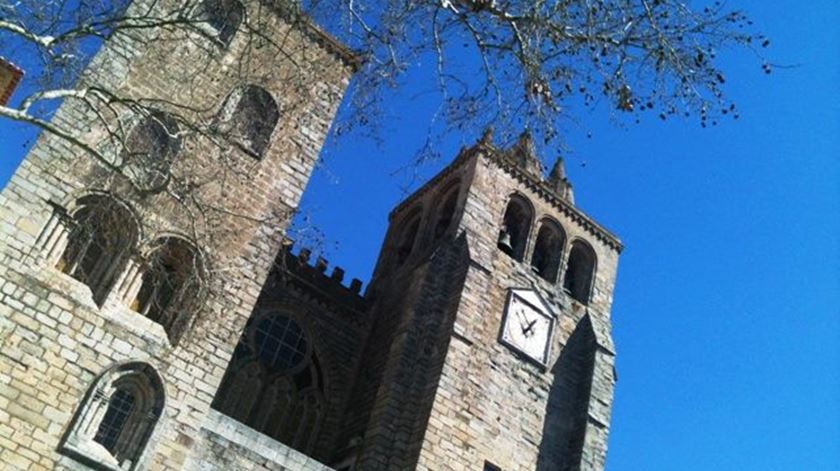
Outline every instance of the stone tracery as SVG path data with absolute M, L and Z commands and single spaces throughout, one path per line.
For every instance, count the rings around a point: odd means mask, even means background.
M 311 451 L 317 439 L 323 417 L 324 386 L 322 372 L 308 335 L 295 320 L 281 313 L 265 312 L 252 318 L 245 330 L 236 349 L 228 371 L 214 401 L 213 408 L 275 439 L 303 452 Z

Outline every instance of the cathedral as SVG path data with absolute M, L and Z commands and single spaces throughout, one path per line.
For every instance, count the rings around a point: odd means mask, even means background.
M 142 109 L 124 100 L 65 101 L 52 119 L 73 129 L 76 143 L 43 132 L 0 195 L 0 461 L 4 469 L 377 471 L 382 470 L 568 471 L 604 470 L 615 376 L 610 311 L 621 241 L 578 208 L 560 159 L 546 175 L 527 131 L 513 145 L 497 145 L 491 131 L 460 151 L 443 170 L 393 209 L 372 278 L 365 286 L 285 236 L 345 90 L 360 64 L 359 58 L 308 20 L 294 19 L 269 0 L 235 0 L 205 11 L 200 33 L 168 30 L 151 39 L 142 32 L 110 37 L 80 78 L 79 88 L 94 85 L 146 100 Z M 283 56 L 253 45 L 253 30 L 245 23 L 259 19 L 259 40 L 284 45 Z M 213 136 L 235 136 L 236 146 L 222 145 Z M 130 8 L 155 8 L 152 0 L 136 0 Z M 120 146 L 111 137 L 118 131 L 126 134 Z M 184 47 L 183 37 L 192 34 L 192 46 Z

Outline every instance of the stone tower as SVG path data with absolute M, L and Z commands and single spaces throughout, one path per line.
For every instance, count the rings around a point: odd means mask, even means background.
M 0 196 L 0 461 L 5 469 L 183 469 L 193 459 L 212 469 L 212 457 L 197 456 L 204 442 L 224 440 L 208 426 L 210 406 L 244 326 L 279 250 L 286 227 L 308 180 L 327 131 L 357 62 L 354 56 L 304 19 L 289 16 L 273 0 L 207 0 L 196 3 L 193 25 L 118 33 L 99 50 L 77 86 L 87 92 L 84 100 L 67 99 L 53 119 L 71 129 L 71 136 L 91 152 L 44 132 Z M 184 2 L 137 0 L 128 12 L 165 16 Z M 283 44 L 282 54 L 269 45 Z
M 610 334 L 610 308 L 621 242 L 573 205 L 571 186 L 559 161 L 546 179 L 527 132 L 509 149 L 496 148 L 489 132 L 475 146 L 461 151 L 454 162 L 391 212 L 388 233 L 366 296 L 373 324 L 344 428 L 344 448 L 358 470 L 404 469 L 507 470 L 601 470 L 604 466 L 614 382 L 614 352 Z

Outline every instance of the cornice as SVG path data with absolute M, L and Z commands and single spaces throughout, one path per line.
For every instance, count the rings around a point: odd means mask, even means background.
M 540 178 L 525 171 L 502 150 L 483 140 L 468 148 L 462 148 L 455 160 L 434 177 L 394 208 L 389 215 L 389 220 L 392 221 L 407 208 L 412 205 L 462 166 L 473 157 L 477 155 L 483 156 L 505 171 L 564 214 L 615 250 L 620 253 L 624 247 L 619 238 L 596 222 L 558 194 Z
M 5 106 L 9 101 L 12 94 L 20 82 L 24 74 L 23 70 L 18 67 L 13 63 L 2 56 L 0 56 L 0 85 L 3 85 L 4 77 L 8 78 L 4 88 L 0 88 L 0 106 Z
M 559 195 L 541 179 L 524 171 L 517 163 L 513 161 L 504 153 L 490 144 L 480 143 L 475 147 L 483 151 L 482 155 L 512 176 L 557 209 L 618 252 L 622 251 L 624 247 L 619 238 L 603 227 Z
M 468 148 L 462 148 L 456 158 L 442 170 L 413 193 L 397 205 L 389 214 L 389 221 L 391 221 L 408 207 L 413 205 L 415 201 L 431 191 L 440 183 L 465 164 L 476 152 L 476 146 Z
M 345 65 L 351 68 L 352 72 L 358 71 L 362 65 L 363 61 L 359 54 L 343 44 L 336 38 L 322 29 L 309 17 L 300 11 L 299 4 L 294 0 L 260 0 L 266 3 L 274 10 L 277 15 L 291 25 L 298 28 L 302 32 L 310 39 L 340 60 Z

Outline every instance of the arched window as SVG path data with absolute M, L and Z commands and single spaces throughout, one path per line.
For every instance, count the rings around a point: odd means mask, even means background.
M 572 242 L 563 282 L 563 287 L 573 298 L 582 303 L 588 304 L 590 297 L 595 272 L 596 260 L 595 253 L 589 245 L 579 240 Z
M 220 131 L 245 150 L 258 158 L 262 156 L 270 143 L 270 139 L 279 119 L 279 110 L 277 104 L 269 92 L 262 88 L 252 85 L 248 85 L 233 92 L 227 99 L 222 111 Z
M 109 197 L 100 195 L 92 195 L 79 200 L 79 208 L 73 215 L 73 227 L 69 233 L 67 245 L 56 267 L 89 286 L 94 300 L 98 305 L 102 305 L 113 285 L 116 276 L 123 270 L 128 256 L 137 244 L 138 228 L 131 212 L 126 206 Z
M 529 202 L 518 195 L 511 196 L 511 198 L 505 211 L 498 241 L 498 246 L 502 251 L 518 261 L 522 261 L 533 216 L 533 211 Z
M 164 405 L 164 393 L 161 379 L 154 369 L 146 363 L 132 362 L 112 367 L 101 375 L 90 389 L 81 403 L 61 445 L 61 451 L 88 464 L 104 466 L 108 469 L 135 469 L 157 421 L 161 416 Z
M 396 262 L 397 266 L 402 265 L 412 252 L 418 234 L 422 213 L 422 209 L 417 209 L 404 219 L 406 223 L 402 226 L 396 248 Z
M 439 207 L 439 210 L 433 233 L 433 239 L 436 240 L 440 239 L 449 228 L 453 219 L 459 195 L 459 188 L 457 184 L 454 184 L 445 194 Z
M 563 232 L 559 225 L 549 220 L 544 220 L 538 232 L 536 241 L 531 259 L 531 264 L 534 270 L 539 276 L 552 283 L 556 281 L 560 265 L 564 238 Z
M 256 313 L 245 329 L 212 406 L 223 413 L 293 448 L 305 453 L 311 453 L 317 441 L 323 419 L 324 389 L 323 373 L 309 337 L 300 325 L 290 317 L 274 312 Z
M 200 8 L 200 18 L 205 21 L 215 30 L 217 39 L 225 46 L 229 45 L 237 31 L 244 17 L 244 6 L 237 0 L 204 0 Z
M 131 177 L 138 186 L 145 190 L 152 191 L 159 191 L 169 180 L 171 165 L 181 146 L 181 140 L 179 136 L 179 128 L 174 118 L 167 114 L 159 111 L 153 111 L 141 119 L 129 132 L 125 139 L 123 149 L 120 156 L 127 175 Z
M 174 237 L 166 237 L 156 241 L 156 247 L 147 261 L 142 278 L 142 283 L 132 307 L 138 312 L 163 326 L 171 342 L 175 343 L 182 333 L 191 312 L 195 309 L 194 302 L 202 287 L 201 281 L 203 272 L 202 262 L 192 245 L 181 239 Z

